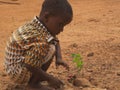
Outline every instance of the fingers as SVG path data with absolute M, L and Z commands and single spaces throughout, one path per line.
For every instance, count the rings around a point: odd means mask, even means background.
M 63 66 L 67 69 L 65 70 L 69 70 L 69 65 L 65 63 L 63 63 Z
M 64 84 L 63 82 L 57 79 L 57 80 L 54 81 L 56 82 L 50 83 L 50 86 L 56 89 L 61 88 L 63 88 Z
M 60 62 L 62 63 L 56 63 L 56 69 L 58 69 L 59 65 L 61 65 L 66 68 L 66 70 L 70 71 L 69 70 L 69 65 L 64 62 Z
M 58 84 L 56 85 L 56 89 L 59 88 L 63 88 L 64 84 L 63 82 L 59 80 Z

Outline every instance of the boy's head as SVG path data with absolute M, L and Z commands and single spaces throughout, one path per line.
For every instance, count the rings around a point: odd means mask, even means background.
M 39 17 L 41 21 L 45 24 L 51 34 L 55 36 L 56 35 L 60 33 L 62 30 L 63 32 L 63 29 L 65 25 L 70 23 L 72 19 L 73 15 L 72 7 L 71 6 L 67 0 L 44 0 L 43 4 L 42 5 L 41 14 L 40 12 L 40 17 Z

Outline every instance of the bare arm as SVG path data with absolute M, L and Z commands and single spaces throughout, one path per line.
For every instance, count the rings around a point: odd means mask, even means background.
M 58 67 L 60 65 L 64 66 L 67 70 L 69 70 L 69 66 L 62 60 L 62 57 L 60 44 L 59 41 L 56 46 L 56 51 L 55 55 L 56 59 L 56 67 Z
M 56 61 L 61 60 L 62 60 L 61 49 L 59 41 L 56 46 L 56 54 L 55 52 Z

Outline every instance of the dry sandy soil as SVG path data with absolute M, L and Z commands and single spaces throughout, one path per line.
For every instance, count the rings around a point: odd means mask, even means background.
M 61 42 L 62 51 L 63 59 L 70 65 L 71 71 L 74 71 L 74 66 L 72 60 L 71 54 L 76 53 L 81 54 L 81 55 L 83 59 L 84 65 L 82 69 L 78 78 L 83 79 L 85 85 L 82 85 L 78 87 L 76 87 L 71 84 L 67 81 L 67 75 L 71 73 L 69 70 L 69 72 L 64 69 L 65 68 L 60 67 L 56 70 L 54 65 L 54 61 L 50 68 L 48 72 L 56 76 L 62 80 L 65 84 L 65 90 L 120 90 L 120 0 L 69 0 L 73 8 L 74 12 L 74 17 L 72 23 L 65 27 L 65 31 L 58 36 Z M 33 19 L 34 16 L 39 15 L 41 5 L 43 1 L 44 0 L 0 0 L 0 39 L 1 37 L 0 44 L 0 90 L 22 90 L 24 89 L 20 86 L 14 85 L 8 77 L 4 71 L 3 63 L 4 61 L 4 49 L 8 38 L 12 33 L 15 30 L 26 22 L 32 19 Z M 92 85 L 88 85 L 89 82 Z

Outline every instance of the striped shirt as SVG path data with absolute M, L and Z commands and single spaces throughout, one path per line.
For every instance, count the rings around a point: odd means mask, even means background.
M 39 21 L 37 17 L 36 16 L 33 20 L 20 27 L 18 30 L 14 31 L 12 35 L 7 43 L 7 45 L 5 51 L 5 69 L 8 74 L 13 81 L 20 84 L 27 84 L 32 74 L 25 66 L 24 63 L 28 64 L 34 67 L 39 67 L 39 68 L 45 63 L 51 59 L 54 55 L 55 49 L 55 44 L 57 43 L 57 39 L 54 37 L 48 32 L 46 27 Z

